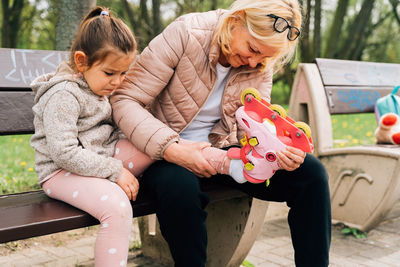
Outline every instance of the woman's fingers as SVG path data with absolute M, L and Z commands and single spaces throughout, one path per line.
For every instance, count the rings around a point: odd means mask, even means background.
M 298 168 L 304 161 L 306 154 L 305 152 L 299 149 L 292 147 L 288 146 L 286 149 L 281 151 L 277 152 L 278 158 L 278 162 L 283 169 L 290 171 L 292 171 Z

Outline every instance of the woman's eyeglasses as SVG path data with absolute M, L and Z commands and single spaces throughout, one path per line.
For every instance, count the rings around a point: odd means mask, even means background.
M 288 21 L 285 19 L 281 17 L 277 16 L 273 14 L 268 14 L 267 16 L 272 18 L 275 19 L 274 24 L 274 30 L 277 32 L 281 33 L 288 29 L 288 31 L 287 38 L 292 41 L 296 40 L 300 34 L 300 30 L 296 27 L 289 25 Z

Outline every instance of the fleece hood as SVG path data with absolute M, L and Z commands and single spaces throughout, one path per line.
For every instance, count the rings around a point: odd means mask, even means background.
M 87 84 L 83 79 L 81 74 L 75 73 L 68 63 L 64 60 L 57 68 L 56 72 L 43 75 L 35 79 L 31 84 L 31 88 L 35 95 L 34 100 L 34 104 L 38 103 L 40 97 L 44 94 L 51 88 L 60 83 L 65 82 L 75 82 L 82 89 L 90 90 Z

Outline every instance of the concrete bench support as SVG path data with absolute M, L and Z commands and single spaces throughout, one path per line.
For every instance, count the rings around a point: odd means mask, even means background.
M 391 92 L 394 84 L 399 83 L 396 78 L 385 80 L 377 80 L 375 85 L 371 80 L 363 77 L 370 74 L 364 71 L 373 69 L 379 76 L 379 71 L 387 73 L 398 73 L 400 69 L 400 64 L 390 64 L 322 59 L 317 60 L 317 64 L 300 64 L 296 76 L 292 91 L 289 108 L 290 115 L 297 120 L 308 122 L 312 129 L 312 135 L 315 146 L 315 155 L 319 157 L 328 171 L 332 206 L 332 215 L 334 222 L 340 222 L 363 231 L 368 231 L 380 223 L 391 209 L 400 196 L 400 147 L 391 145 L 377 145 L 337 148 L 333 148 L 331 114 L 371 113 L 374 109 L 373 105 L 376 99 L 370 99 L 372 95 L 376 98 Z M 343 97 L 355 93 L 360 96 L 351 100 Z M 352 77 L 352 83 L 342 77 Z M 369 96 L 367 100 L 360 97 Z M 397 70 L 393 72 L 387 70 Z
M 207 229 L 209 238 L 207 252 L 207 267 L 213 267 L 230 266 L 235 267 L 239 266 L 246 257 L 252 246 L 264 222 L 265 215 L 268 207 L 268 202 L 262 201 L 247 196 L 243 196 L 234 199 L 217 201 L 209 204 L 206 210 L 208 211 L 207 224 Z M 153 258 L 169 266 L 174 265 L 166 242 L 161 235 L 158 223 L 157 221 L 156 232 L 149 234 L 149 228 L 152 228 L 151 221 L 144 217 L 138 219 L 139 221 L 143 255 Z

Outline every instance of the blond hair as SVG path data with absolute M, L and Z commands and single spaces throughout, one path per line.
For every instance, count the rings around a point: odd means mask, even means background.
M 294 55 L 299 38 L 293 41 L 287 40 L 288 29 L 281 33 L 274 31 L 274 19 L 267 16 L 269 13 L 286 19 L 289 25 L 301 29 L 301 13 L 300 6 L 297 0 L 236 0 L 231 6 L 229 10 L 223 15 L 217 26 L 216 32 L 213 40 L 218 43 L 222 51 L 225 55 L 231 53 L 230 45 L 232 38 L 232 28 L 234 20 L 239 20 L 247 28 L 249 32 L 255 39 L 268 46 L 278 49 L 278 52 L 271 58 L 265 58 L 262 64 L 262 70 L 273 69 L 276 71 L 282 66 L 290 61 Z

